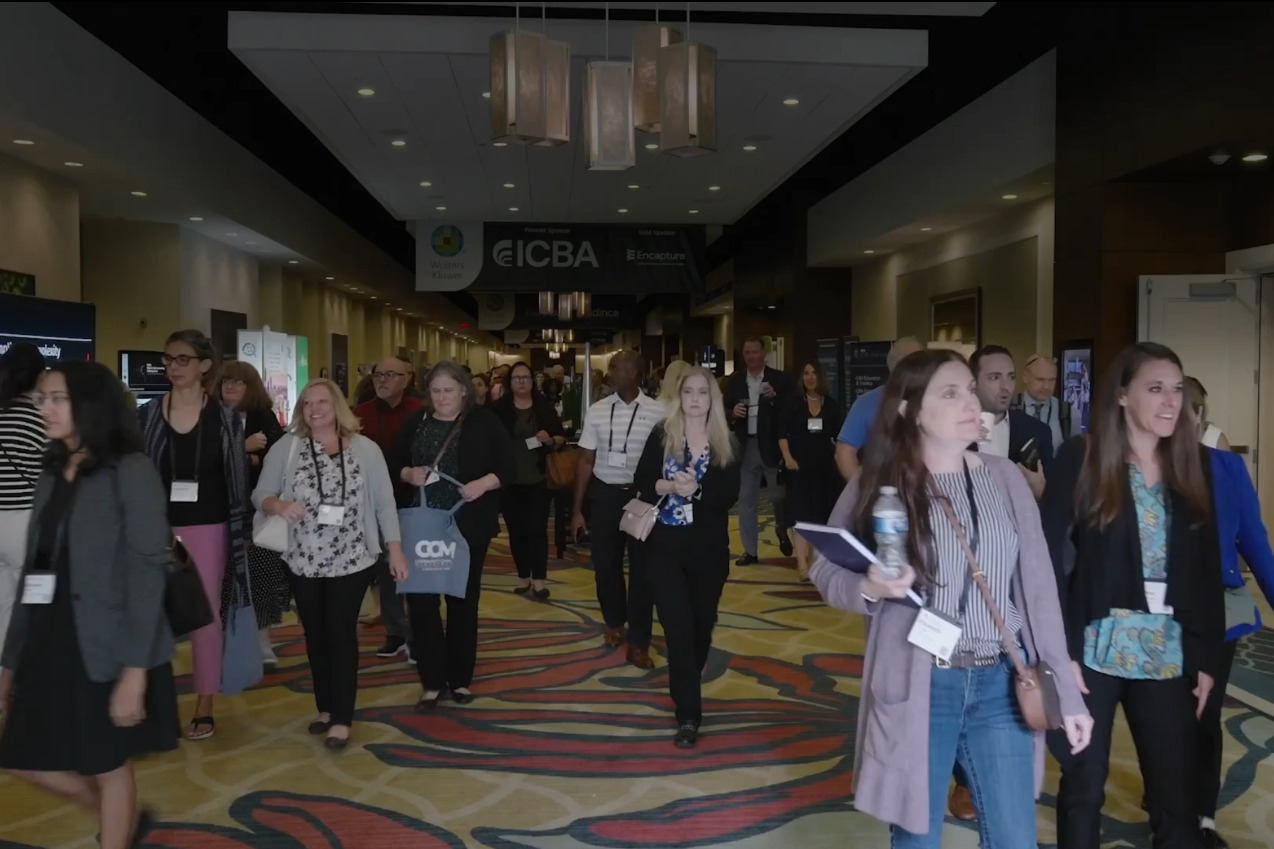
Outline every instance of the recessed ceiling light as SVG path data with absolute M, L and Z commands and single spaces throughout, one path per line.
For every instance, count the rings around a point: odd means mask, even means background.
M 441 205 L 435 207 L 436 211 L 446 211 L 447 207 L 445 206 L 441 206 Z
M 697 209 L 689 209 L 688 212 L 690 214 L 695 215 L 699 214 L 700 211 Z
M 745 152 L 754 152 L 757 148 L 755 145 L 749 144 L 742 147 Z
M 1018 195 L 1014 194 L 1004 194 L 1001 199 L 1008 200 L 1014 200 L 1018 198 Z
M 290 260 L 289 259 L 288 264 L 293 264 L 291 265 L 299 264 L 299 261 L 295 260 Z
M 406 140 L 402 139 L 394 139 L 391 143 L 392 146 L 397 147 L 403 147 L 407 144 Z
M 13 143 L 17 145 L 28 146 L 34 145 L 36 143 L 34 141 L 25 139 L 14 139 Z
M 366 97 L 370 97 L 375 95 L 375 90 L 369 87 L 358 88 L 357 93 L 361 96 Z
M 657 150 L 659 147 L 658 143 L 648 143 L 645 145 L 645 149 L 650 150 Z
M 864 250 L 864 254 L 870 255 L 875 253 L 875 251 L 871 249 L 867 249 L 869 250 Z
M 919 229 L 923 232 L 927 232 L 932 231 L 933 227 L 923 227 Z
M 489 91 L 484 91 L 481 96 L 485 99 L 490 99 L 491 97 L 491 92 Z
M 513 207 L 509 207 L 509 211 L 512 212 L 518 212 L 519 208 L 515 206 Z
M 626 214 L 630 211 L 626 208 L 620 208 L 616 211 L 620 214 Z
M 133 191 L 129 193 L 134 197 L 143 198 L 148 196 L 146 192 L 142 191 Z
M 507 147 L 507 143 L 503 142 L 493 142 L 492 146 L 502 148 Z
M 422 181 L 418 184 L 422 187 L 428 188 L 433 186 L 431 181 L 425 180 L 427 181 Z
M 800 100 L 794 97 L 789 97 L 782 101 L 783 105 L 791 107 L 794 106 L 799 105 Z
M 371 296 L 370 299 L 374 301 L 378 300 L 379 299 L 375 296 Z
M 329 281 L 333 281 L 335 279 L 334 276 L 326 276 L 325 279 Z M 357 291 L 356 289 L 353 291 Z
M 510 182 L 507 182 L 503 184 L 503 188 L 510 189 L 515 188 L 515 184 Z
M 716 185 L 712 185 L 707 188 L 711 192 L 716 192 L 720 190 L 720 186 Z
M 64 163 L 65 166 L 75 168 L 83 167 L 83 163 L 71 161 L 68 161 Z
M 1242 157 L 1242 162 L 1253 163 L 1262 162 L 1268 160 L 1268 155 L 1263 153 L 1251 153 Z
M 641 187 L 637 184 L 630 184 L 626 187 L 631 190 L 636 190 L 640 188 Z
M 204 219 L 201 217 L 197 216 L 193 216 L 188 219 L 192 222 L 202 222 Z

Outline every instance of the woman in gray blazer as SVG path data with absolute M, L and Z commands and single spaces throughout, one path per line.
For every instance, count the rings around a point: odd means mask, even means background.
M 0 769 L 89 809 L 99 816 L 102 849 L 123 849 L 141 838 L 150 817 L 136 808 L 136 785 L 130 759 L 145 753 L 177 748 L 179 719 L 172 668 L 173 638 L 163 608 L 170 538 L 165 495 L 158 473 L 142 452 L 134 407 L 127 403 L 122 385 L 105 366 L 87 361 L 58 362 L 41 380 L 38 402 L 52 443 L 36 491 L 19 594 L 0 662 L 0 705 L 11 705 L 0 739 Z
M 850 529 L 870 544 L 878 487 L 895 487 L 908 509 L 907 564 L 900 577 L 889 579 L 874 565 L 864 577 L 818 557 L 809 577 L 830 605 L 872 616 L 862 679 L 854 787 L 856 808 L 892 825 L 892 849 L 936 849 L 940 846 L 949 777 L 958 761 L 969 777 L 985 847 L 1036 846 L 1036 800 L 1043 777 L 1044 734 L 1032 733 L 1023 720 L 1014 695 L 1014 674 L 995 615 L 974 581 L 959 537 L 966 537 L 1018 653 L 1029 665 L 1043 659 L 1055 670 L 1067 740 L 1074 752 L 1087 746 L 1093 725 L 1080 692 L 1078 669 L 1069 658 L 1055 579 L 1034 499 L 1020 471 L 1009 461 L 966 451 L 979 435 L 980 409 L 970 368 L 955 351 L 931 350 L 912 354 L 897 365 L 886 385 L 870 441 L 874 447 L 857 478 L 848 485 L 833 510 L 829 524 Z M 925 623 L 947 632 L 941 641 L 925 640 Z M 915 592 L 925 609 L 906 600 Z

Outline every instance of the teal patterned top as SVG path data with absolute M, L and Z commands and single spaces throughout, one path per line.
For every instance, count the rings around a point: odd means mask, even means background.
M 1183 650 L 1181 626 L 1171 615 L 1112 608 L 1108 617 L 1088 625 L 1085 632 L 1084 666 L 1100 672 L 1125 679 L 1166 680 L 1183 675 Z M 1131 490 L 1139 519 L 1143 577 L 1148 580 L 1166 580 L 1170 516 L 1165 484 L 1161 483 L 1148 488 L 1139 468 L 1129 464 Z

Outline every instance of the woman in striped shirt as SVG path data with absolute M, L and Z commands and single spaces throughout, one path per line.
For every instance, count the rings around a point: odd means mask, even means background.
M 3 647 L 25 554 L 27 531 L 36 483 L 41 473 L 41 461 L 47 441 L 45 424 L 33 400 L 38 381 L 45 370 L 45 361 L 36 347 L 28 343 L 14 343 L 0 359 L 0 648 Z

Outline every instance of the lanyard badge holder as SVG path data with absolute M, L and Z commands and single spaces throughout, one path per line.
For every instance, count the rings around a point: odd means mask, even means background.
M 958 619 L 953 619 L 927 607 L 921 610 L 908 636 L 909 642 L 934 656 L 936 666 L 940 668 L 950 668 L 950 660 L 962 635 L 964 620 L 974 578 L 972 570 L 967 570 L 958 606 Z M 964 469 L 964 474 L 966 493 L 969 501 L 972 530 L 970 546 L 975 553 L 980 543 L 980 531 L 979 514 L 974 494 L 971 475 L 966 462 Z
M 174 432 L 171 425 L 171 396 L 166 397 L 167 411 L 166 423 L 170 431 L 170 437 L 168 441 L 168 453 L 170 477 L 170 503 L 197 503 L 199 499 L 199 490 L 198 479 L 201 465 L 203 410 L 201 410 L 194 429 L 195 443 L 195 459 L 192 480 L 178 480 L 176 470 L 177 466 L 175 458 L 176 446 L 171 437 Z
M 625 435 L 622 452 L 617 454 L 613 451 L 614 419 L 616 403 L 611 405 L 610 418 L 608 433 L 607 465 L 612 468 L 627 468 L 627 444 L 641 406 L 635 402 L 633 412 Z
M 331 503 L 324 495 L 320 460 L 312 436 L 309 440 L 311 453 L 314 463 L 319 499 L 318 521 L 320 525 L 333 526 L 339 526 L 344 523 L 347 488 L 347 472 L 343 439 L 338 437 L 338 450 L 337 455 L 341 471 L 341 494 L 339 503 Z

